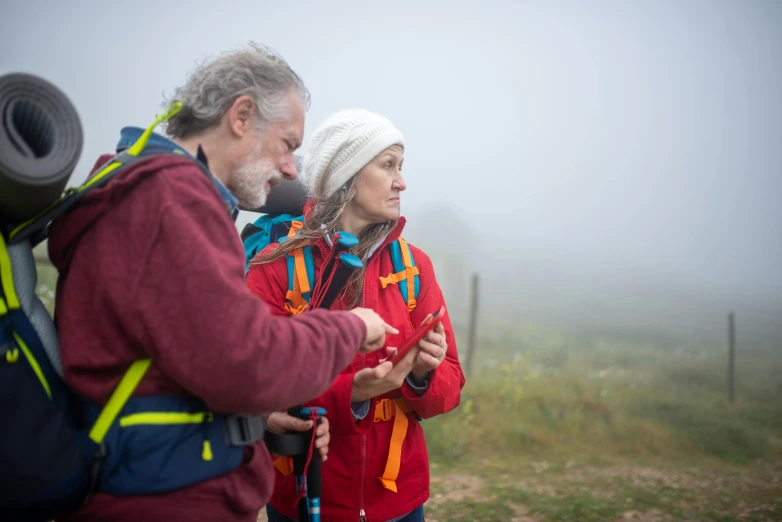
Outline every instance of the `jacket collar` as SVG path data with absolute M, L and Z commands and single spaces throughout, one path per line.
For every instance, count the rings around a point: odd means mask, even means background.
M 179 154 L 203 163 L 208 168 L 208 160 L 200 145 L 199 147 L 196 159 L 180 146 L 171 140 L 159 134 L 152 132 L 146 146 L 147 149 L 160 149 L 175 150 Z M 210 178 L 226 206 L 231 217 L 235 221 L 238 215 L 238 200 L 230 192 L 220 180 L 210 172 Z M 140 137 L 145 130 L 139 127 L 128 126 L 121 128 L 120 137 L 116 147 L 116 152 L 119 153 L 128 148 Z
M 401 235 L 406 223 L 406 219 L 404 216 L 400 216 L 394 229 L 387 235 L 378 248 L 375 248 L 369 259 L 368 264 L 377 258 L 377 254 L 384 249 L 391 243 L 399 238 Z M 324 259 L 328 256 L 329 251 L 331 247 L 330 242 L 324 237 L 317 240 L 313 245 L 318 251 Z

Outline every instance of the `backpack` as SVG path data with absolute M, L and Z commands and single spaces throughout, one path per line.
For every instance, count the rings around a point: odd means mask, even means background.
M 76 419 L 69 414 L 74 398 L 63 381 L 55 324 L 42 302 L 36 295 L 37 271 L 32 249 L 39 239 L 27 236 L 46 236 L 41 227 L 25 229 L 24 237 L 11 238 L 12 226 L 49 207 L 60 196 L 79 158 L 83 142 L 82 129 L 74 107 L 61 91 L 45 80 L 26 74 L 10 74 L 0 78 L 0 113 L 13 115 L 0 128 L 0 417 L 4 426 L 0 433 L 0 511 L 4 520 L 48 520 L 73 511 L 89 495 L 93 459 L 97 446 L 76 425 Z
M 272 243 L 276 243 L 280 239 L 287 236 L 290 228 L 296 223 L 303 223 L 304 215 L 294 215 L 287 213 L 273 215 L 271 214 L 263 215 L 253 222 L 246 225 L 240 235 L 245 249 L 246 263 L 246 271 L 249 270 L 250 263 L 256 255 Z
M 303 225 L 304 215 L 294 216 L 290 214 L 268 214 L 260 217 L 253 223 L 246 226 L 241 234 L 246 253 L 246 265 L 247 269 L 255 255 L 271 243 L 278 243 L 296 234 Z M 311 297 L 310 292 L 314 285 L 314 264 L 310 246 L 306 245 L 292 251 L 286 256 L 288 276 L 288 285 L 285 308 L 290 315 L 298 315 L 306 310 Z M 411 249 L 404 239 L 400 237 L 388 245 L 394 272 L 380 278 L 381 287 L 385 289 L 388 285 L 396 284 L 409 312 L 414 311 L 420 290 L 419 273 Z
M 55 326 L 43 304 L 34 292 L 37 280 L 35 263 L 29 242 L 10 244 L 0 235 L 0 366 L 0 413 L 5 427 L 0 433 L 0 511 L 13 520 L 48 520 L 76 509 L 89 493 L 93 459 L 98 447 L 74 423 L 74 419 L 68 414 L 73 399 L 62 378 L 62 369 L 57 366 L 57 336 Z
M 16 202 L 0 198 L 0 396 L 0 416 L 5 427 L 0 434 L 0 511 L 3 520 L 47 521 L 70 514 L 89 501 L 93 490 L 116 495 L 144 495 L 173 490 L 227 473 L 241 464 L 245 446 L 263 438 L 263 425 L 260 418 L 213 413 L 198 398 L 159 396 L 131 397 L 150 365 L 150 359 L 137 360 L 130 366 L 104 406 L 79 396 L 65 383 L 59 356 L 56 325 L 35 293 L 37 272 L 32 249 L 46 238 L 50 224 L 76 205 L 83 196 L 109 182 L 112 178 L 140 159 L 159 154 L 186 154 L 180 150 L 145 147 L 155 127 L 182 109 L 178 101 L 161 114 L 134 144 L 105 163 L 79 187 L 68 189 L 44 210 L 21 224 L 6 217 Z M 5 183 L 14 177 L 5 173 L 5 159 L 16 153 L 11 139 L 0 133 L 0 182 Z M 0 80 L 0 109 L 4 104 L 2 84 Z M 55 137 L 73 145 L 68 135 Z M 204 165 L 196 162 L 206 175 L 212 176 Z M 33 162 L 27 165 L 28 170 L 41 166 Z M 23 172 L 30 180 L 37 172 Z M 48 82 L 45 87 L 56 91 Z

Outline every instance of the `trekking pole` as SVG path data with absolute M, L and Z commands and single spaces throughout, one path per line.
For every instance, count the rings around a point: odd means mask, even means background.
M 315 429 L 322 421 L 322 417 L 326 415 L 326 410 L 322 408 L 296 406 L 288 410 L 289 415 L 306 420 L 313 420 L 313 428 L 304 434 L 309 434 L 310 442 L 305 451 L 292 456 L 297 485 L 298 502 L 297 506 L 299 522 L 320 522 L 320 511 L 322 488 L 322 460 L 319 452 L 315 447 Z

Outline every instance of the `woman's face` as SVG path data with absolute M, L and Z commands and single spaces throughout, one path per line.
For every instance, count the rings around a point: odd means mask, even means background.
M 391 221 L 398 219 L 400 215 L 400 193 L 406 189 L 406 184 L 402 176 L 403 154 L 403 148 L 398 145 L 393 145 L 378 155 L 364 167 L 356 180 L 356 193 L 349 205 L 354 214 L 361 220 L 367 223 L 379 223 Z

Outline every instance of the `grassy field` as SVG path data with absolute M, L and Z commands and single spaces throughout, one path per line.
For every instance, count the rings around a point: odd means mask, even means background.
M 462 406 L 448 415 L 424 421 L 433 473 L 432 497 L 427 505 L 428 521 L 610 521 L 617 520 L 782 521 L 782 369 L 780 353 L 753 353 L 737 360 L 737 401 L 727 402 L 724 349 L 720 346 L 661 347 L 648 340 L 641 343 L 570 336 L 554 328 L 529 325 L 503 327 L 496 337 L 482 340 L 480 364 L 464 388 Z

